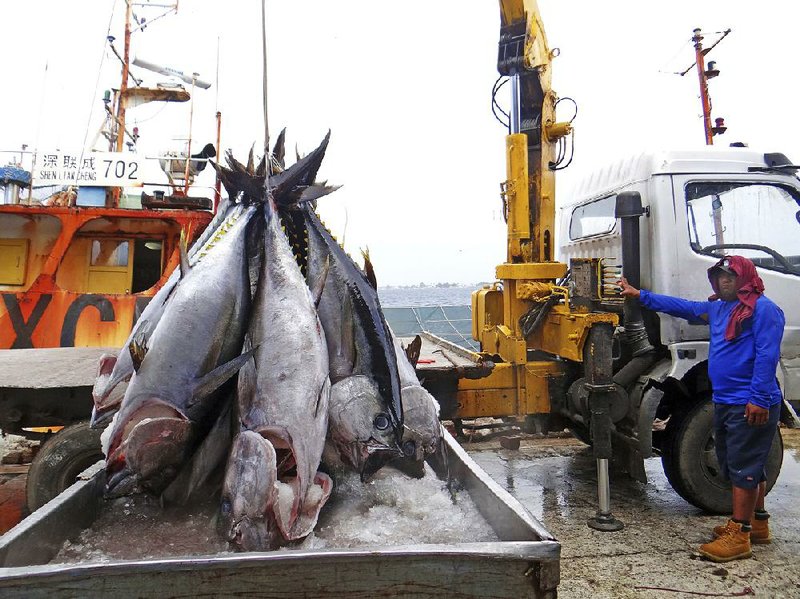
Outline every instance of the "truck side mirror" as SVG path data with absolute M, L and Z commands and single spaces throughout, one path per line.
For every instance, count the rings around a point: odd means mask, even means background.
M 626 218 L 639 217 L 646 212 L 642 205 L 641 194 L 636 191 L 624 191 L 616 195 L 615 218 Z

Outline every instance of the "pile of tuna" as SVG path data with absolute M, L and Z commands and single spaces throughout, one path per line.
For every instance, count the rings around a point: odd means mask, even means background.
M 190 250 L 181 249 L 181 265 L 146 307 L 118 356 L 104 356 L 94 393 L 93 427 L 104 427 L 108 498 L 145 492 L 171 504 L 183 504 L 215 493 L 220 495 L 220 531 L 236 550 L 266 550 L 303 538 L 312 531 L 334 484 L 328 473 L 343 465 L 356 470 L 364 482 L 387 463 L 420 474 L 427 457 L 444 462 L 437 402 L 421 387 L 413 366 L 419 347 L 403 349 L 381 314 L 373 268 L 366 253 L 363 271 L 343 250 L 315 213 L 315 201 L 336 188 L 314 182 L 330 136 L 313 152 L 285 169 L 283 131 L 271 155 L 255 167 L 252 154 L 246 166 L 228 156 L 228 168 L 217 167 L 230 199 Z M 123 398 L 114 400 L 113 388 L 129 379 Z

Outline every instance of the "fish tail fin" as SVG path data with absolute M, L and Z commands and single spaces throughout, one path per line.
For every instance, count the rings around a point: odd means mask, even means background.
M 254 143 L 249 150 L 248 160 L 246 168 L 248 174 L 255 174 L 254 157 Z
M 277 174 L 285 169 L 285 144 L 286 128 L 284 127 L 281 131 L 273 147 L 272 154 L 271 174 Z

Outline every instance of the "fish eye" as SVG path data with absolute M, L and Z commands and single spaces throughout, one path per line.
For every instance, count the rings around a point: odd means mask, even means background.
M 416 445 L 415 441 L 411 440 L 407 440 L 403 443 L 402 448 L 403 454 L 406 456 L 413 456 L 416 452 Z
M 376 429 L 383 431 L 389 428 L 390 422 L 388 416 L 383 413 L 379 413 L 375 418 L 373 423 Z

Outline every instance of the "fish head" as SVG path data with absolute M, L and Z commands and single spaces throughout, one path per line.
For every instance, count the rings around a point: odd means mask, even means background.
M 130 379 L 133 373 L 133 365 L 128 352 L 121 352 L 119 356 L 111 354 L 103 354 L 100 359 L 97 376 L 92 390 L 93 406 L 91 421 L 92 428 L 102 428 L 106 426 L 119 408 L 125 391 L 125 386 L 120 387 L 120 383 Z
M 226 468 L 221 499 L 219 527 L 221 535 L 226 538 L 233 548 L 242 551 L 260 551 L 275 548 L 280 542 L 280 532 L 272 516 L 276 497 L 277 467 L 277 456 L 273 445 L 259 434 L 252 431 L 242 431 L 233 441 Z
M 385 464 L 402 455 L 389 413 L 383 401 L 377 384 L 369 377 L 361 375 L 354 375 L 338 381 L 332 385 L 329 406 L 329 436 L 337 450 L 341 459 L 360 473 L 362 480 L 367 480 Z
M 411 385 L 402 388 L 401 393 L 404 411 L 404 431 L 402 447 L 404 456 L 419 461 L 436 452 L 441 441 L 441 425 L 439 419 L 439 405 L 433 396 L 421 385 Z
M 149 491 L 158 494 L 169 484 L 190 456 L 195 428 L 185 415 L 169 403 L 157 397 L 147 397 L 139 401 L 131 401 L 132 408 L 118 418 L 114 425 L 106 463 L 107 482 L 105 492 L 106 497 L 116 497 L 133 493 Z

